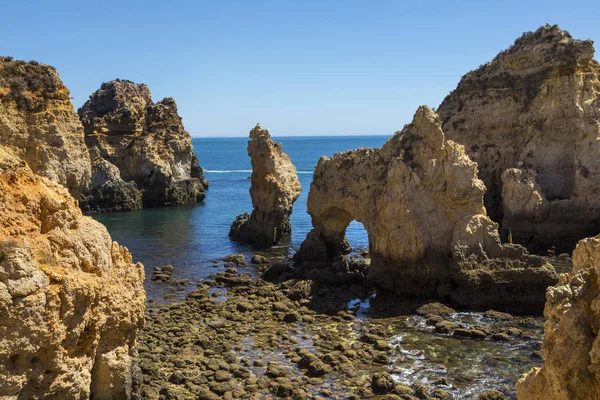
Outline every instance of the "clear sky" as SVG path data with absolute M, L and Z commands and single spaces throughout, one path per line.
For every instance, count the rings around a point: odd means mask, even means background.
M 1 8 L 0 54 L 54 65 L 74 97 L 75 107 L 81 106 L 103 81 L 120 78 L 148 84 L 156 102 L 167 95 L 175 98 L 187 130 L 194 136 L 245 136 L 258 121 L 276 136 L 301 135 L 390 134 L 409 123 L 417 107 L 423 103 L 436 108 L 447 93 L 454 89 L 463 74 L 490 60 L 500 51 L 508 47 L 525 31 L 531 31 L 546 23 L 557 24 L 577 38 L 600 41 L 600 0 L 560 1 L 370 1 L 366 0 L 270 1 L 129 1 L 20 1 L 4 1 Z

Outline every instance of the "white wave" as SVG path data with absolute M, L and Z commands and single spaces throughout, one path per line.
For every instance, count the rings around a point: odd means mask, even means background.
M 204 170 L 205 173 L 252 173 L 252 170 Z M 313 174 L 313 171 L 297 171 L 298 174 Z

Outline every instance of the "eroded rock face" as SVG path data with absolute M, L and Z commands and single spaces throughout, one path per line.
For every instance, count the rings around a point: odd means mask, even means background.
M 313 262 L 320 263 L 331 261 L 349 249 L 344 234 L 351 220 L 361 221 L 368 233 L 371 261 L 368 276 L 373 283 L 399 294 L 435 297 L 471 308 L 488 307 L 516 312 L 542 312 L 544 289 L 558 280 L 554 269 L 541 258 L 529 255 L 521 246 L 501 245 L 496 224 L 487 217 L 483 199 L 486 188 L 477 175 L 477 166 L 465 153 L 463 146 L 446 140 L 438 116 L 426 106 L 418 108 L 412 123 L 396 134 L 380 149 L 359 149 L 335 154 L 332 158 L 322 157 L 317 164 L 308 198 L 308 211 L 312 218 L 313 229 L 294 258 L 299 263 Z
M 83 217 L 75 199 L 60 185 L 37 175 L 9 147 L 0 145 L 0 316 L 0 398 L 12 399 L 39 398 L 66 399 L 74 398 L 125 399 L 130 397 L 135 386 L 137 332 L 144 322 L 145 295 L 143 287 L 144 272 L 141 264 L 133 264 L 128 250 L 113 241 L 104 227 L 88 217 Z
M 251 214 L 246 213 L 237 217 L 231 227 L 229 235 L 233 240 L 250 243 L 258 247 L 270 247 L 278 243 L 291 232 L 290 217 L 294 203 L 301 193 L 301 188 L 295 168 L 287 154 L 283 153 L 281 144 L 271 140 L 268 131 L 257 125 L 250 133 L 250 140 L 248 144 L 248 153 L 251 159 L 252 169 L 250 194 L 252 199 L 253 209 Z
M 94 177 L 91 185 L 82 198 L 82 207 L 87 211 L 129 210 L 139 207 L 135 191 L 130 188 L 132 183 L 141 194 L 142 204 L 146 207 L 195 203 L 204 199 L 204 190 L 208 185 L 194 153 L 190 134 L 184 129 L 174 98 L 165 98 L 157 103 L 153 103 L 148 86 L 123 80 L 115 80 L 103 84 L 78 111 L 85 130 L 85 141 L 92 155 Z M 120 174 L 107 173 L 107 162 L 115 166 Z M 105 183 L 99 184 L 111 175 L 109 193 L 104 192 Z
M 544 363 L 541 368 L 535 368 L 521 378 L 517 385 L 518 399 L 529 400 L 577 400 L 600 398 L 600 306 L 600 235 L 580 241 L 573 254 L 573 269 L 570 273 L 561 275 L 559 283 L 548 290 L 546 297 L 547 301 L 544 312 L 546 319 L 543 345 Z
M 504 236 L 510 227 L 515 241 L 534 249 L 544 250 L 553 245 L 559 250 L 572 250 L 579 239 L 597 234 L 600 218 L 600 143 L 600 65 L 593 58 L 594 50 L 592 41 L 576 40 L 556 26 L 547 25 L 532 33 L 523 34 L 508 50 L 502 52 L 490 62 L 464 76 L 455 90 L 447 96 L 438 109 L 444 131 L 448 138 L 464 145 L 470 158 L 478 163 L 480 177 L 488 188 L 485 199 L 485 205 L 493 220 L 501 223 Z M 515 167 L 523 172 L 514 172 Z
M 83 129 L 70 101 L 69 91 L 64 85 L 53 67 L 35 62 L 26 62 L 6 57 L 0 57 L 0 144 L 8 147 L 29 164 L 30 168 L 37 174 L 43 176 L 68 188 L 72 195 L 77 197 L 88 184 L 91 172 L 90 159 L 84 141 Z

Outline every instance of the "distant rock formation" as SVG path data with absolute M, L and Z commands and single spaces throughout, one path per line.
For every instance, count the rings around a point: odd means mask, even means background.
M 153 103 L 148 86 L 124 80 L 114 80 L 103 84 L 78 111 L 85 130 L 85 141 L 92 156 L 93 171 L 91 184 L 81 198 L 81 208 L 87 212 L 130 210 L 143 207 L 189 204 L 203 200 L 205 196 L 204 190 L 208 185 L 194 153 L 190 134 L 184 129 L 174 98 L 165 98 L 157 103 Z
M 290 218 L 292 211 L 293 204 L 301 193 L 301 188 L 295 168 L 287 154 L 283 153 L 281 144 L 271 140 L 268 131 L 257 125 L 250 133 L 250 140 L 248 144 L 248 153 L 251 159 L 252 169 L 250 194 L 252 199 L 253 209 L 251 214 L 246 213 L 237 217 L 231 227 L 229 235 L 232 240 L 253 244 L 258 247 L 267 248 L 279 243 L 281 239 L 289 235 L 291 231 Z
M 34 172 L 68 188 L 73 196 L 78 197 L 89 181 L 91 173 L 90 159 L 84 141 L 83 129 L 70 101 L 69 91 L 64 85 L 53 67 L 33 61 L 29 62 L 14 60 L 10 57 L 0 57 L 0 144 L 8 147 L 27 163 Z
M 344 231 L 352 220 L 361 221 L 368 233 L 371 262 L 367 278 L 380 287 L 403 295 L 433 297 L 471 308 L 491 308 L 519 312 L 542 312 L 546 287 L 557 282 L 557 273 L 543 258 L 529 255 L 521 246 L 501 244 L 496 224 L 487 217 L 483 202 L 486 187 L 477 176 L 477 166 L 465 153 L 464 147 L 445 139 L 438 116 L 424 105 L 417 110 L 412 123 L 396 134 L 380 149 L 363 148 L 335 154 L 332 158 L 322 157 L 317 164 L 308 198 L 308 210 L 314 226 L 294 258 L 299 263 L 327 263 L 349 250 Z
M 135 388 L 137 334 L 144 321 L 145 295 L 143 287 L 144 272 L 142 264 L 133 264 L 128 250 L 112 241 L 105 227 L 88 217 L 83 217 L 75 199 L 60 185 L 33 173 L 29 166 L 17 156 L 25 154 L 48 133 L 40 129 L 39 137 L 23 144 L 23 150 L 12 151 L 13 146 L 0 146 L 0 398 L 7 399 L 51 398 L 56 399 L 128 399 Z M 39 156 L 54 155 L 50 150 L 44 150 Z M 66 110 L 58 112 L 59 118 L 65 118 Z M 76 154 L 85 153 L 84 149 L 77 148 Z M 65 165 L 72 161 L 66 156 Z M 52 149 L 42 143 L 41 148 Z
M 515 241 L 537 250 L 545 250 L 552 246 L 561 251 L 570 251 L 580 239 L 600 232 L 600 95 L 600 64 L 593 59 L 594 50 L 592 41 L 576 40 L 557 26 L 546 25 L 535 32 L 524 34 L 507 50 L 500 53 L 492 61 L 465 75 L 455 90 L 447 96 L 438 109 L 444 131 L 448 138 L 464 145 L 469 156 L 478 164 L 480 177 L 488 188 L 485 199 L 485 205 L 492 219 L 502 224 L 503 236 L 510 228 Z
M 558 285 L 549 289 L 546 296 L 547 300 L 544 312 L 546 319 L 543 345 L 544 363 L 541 368 L 535 368 L 520 379 L 517 385 L 517 398 L 525 400 L 579 400 L 600 398 L 600 235 L 580 241 L 573 254 L 573 270 L 568 274 L 562 274 Z

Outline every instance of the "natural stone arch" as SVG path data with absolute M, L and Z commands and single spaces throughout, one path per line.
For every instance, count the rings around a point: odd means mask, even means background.
M 375 285 L 403 294 L 440 297 L 468 305 L 473 301 L 485 302 L 491 292 L 488 283 L 498 279 L 503 283 L 495 289 L 512 293 L 525 283 L 520 281 L 526 274 L 532 303 L 524 306 L 542 310 L 545 288 L 557 281 L 556 272 L 541 259 L 530 256 L 518 245 L 506 250 L 500 242 L 496 224 L 487 217 L 483 201 L 485 186 L 477 176 L 477 166 L 465 153 L 463 146 L 445 140 L 439 117 L 425 105 L 418 109 L 411 124 L 407 125 L 379 149 L 358 149 L 335 154 L 332 158 L 322 157 L 316 167 L 307 202 L 314 227 L 294 257 L 297 263 L 327 262 L 349 249 L 344 236 L 347 226 L 353 219 L 361 222 L 368 233 L 371 262 L 368 277 Z M 489 293 L 481 293 L 476 290 L 455 291 L 460 286 L 478 285 Z M 507 279 L 507 272 L 516 268 L 521 270 Z M 503 299 L 508 303 L 514 303 L 514 299 Z M 489 261 L 497 256 L 504 259 Z

